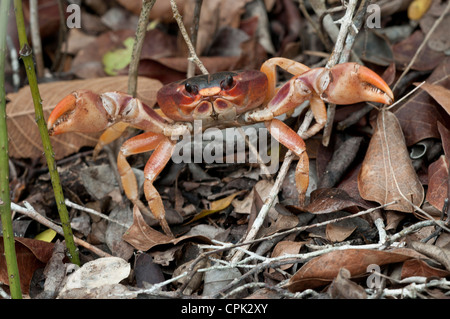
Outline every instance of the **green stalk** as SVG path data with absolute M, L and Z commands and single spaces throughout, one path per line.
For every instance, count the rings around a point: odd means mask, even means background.
M 20 45 L 20 56 L 24 63 L 25 68 L 33 100 L 35 111 L 35 117 L 39 130 L 50 175 L 56 202 L 64 234 L 66 244 L 71 262 L 80 266 L 79 254 L 74 242 L 72 230 L 70 225 L 70 221 L 61 185 L 54 158 L 54 153 L 51 144 L 45 120 L 42 106 L 42 102 L 39 91 L 33 59 L 30 45 L 29 47 L 25 26 L 21 0 L 14 0 L 14 6 Z
M 9 14 L 10 0 L 3 0 L 0 4 L 0 212 L 2 225 L 3 235 L 4 250 L 9 281 L 10 292 L 13 299 L 22 299 L 22 295 L 17 261 L 15 249 L 14 233 L 12 228 L 10 191 L 9 184 L 8 143 L 8 139 L 6 119 L 6 103 L 5 80 L 6 37 L 7 23 Z

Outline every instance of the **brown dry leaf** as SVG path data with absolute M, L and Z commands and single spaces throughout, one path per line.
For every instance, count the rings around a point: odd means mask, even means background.
M 448 159 L 443 155 L 436 161 L 429 165 L 428 171 L 428 175 L 429 183 L 426 198 L 428 202 L 439 210 L 442 211 L 444 204 L 445 199 L 447 198 L 448 192 L 449 163 Z
M 44 268 L 46 263 L 49 261 L 52 255 L 54 244 L 38 240 L 27 238 L 15 237 L 15 247 L 19 272 L 20 278 L 21 289 L 23 293 L 28 294 L 31 280 L 35 271 L 40 268 Z M 3 236 L 0 236 L 0 281 L 8 286 L 9 282 L 4 251 Z
M 450 160 L 450 130 L 445 127 L 441 122 L 437 122 L 438 130 L 441 136 L 442 145 L 444 152 L 444 153 L 448 160 Z
M 332 224 L 328 224 L 326 227 L 326 236 L 329 241 L 334 242 L 341 242 L 350 236 L 354 231 L 357 227 L 355 226 L 351 227 L 334 223 Z
M 132 226 L 128 229 L 122 237 L 123 239 L 135 248 L 142 251 L 146 251 L 156 246 L 161 245 L 175 245 L 182 241 L 187 240 L 195 240 L 200 241 L 206 243 L 210 243 L 210 239 L 206 237 L 198 235 L 190 236 L 182 236 L 178 238 L 174 238 L 161 233 L 157 231 L 148 225 L 143 218 L 141 213 L 139 209 L 135 206 L 133 210 L 133 222 Z
M 424 139 L 431 138 L 440 138 L 436 123 L 439 121 L 443 123 L 449 123 L 450 117 L 427 92 L 421 90 L 401 106 L 394 112 L 400 122 L 405 138 L 407 146 L 411 146 Z M 440 86 L 446 88 L 450 88 L 450 57 L 446 57 L 433 71 L 426 81 L 427 83 Z
M 42 157 L 43 150 L 37 125 L 35 119 L 34 107 L 29 87 L 24 87 L 16 93 L 9 94 L 7 97 L 11 102 L 7 104 L 7 121 L 10 143 L 10 156 L 17 158 L 33 158 Z M 88 89 L 98 93 L 109 91 L 127 91 L 128 81 L 128 76 L 118 76 L 83 80 L 77 80 L 56 82 L 40 84 L 39 89 L 42 101 L 45 116 L 48 117 L 55 105 L 67 95 L 76 90 Z M 77 152 L 82 146 L 95 146 L 100 134 L 72 133 L 68 133 L 52 137 L 51 139 L 56 159 L 60 159 L 70 154 Z M 142 101 L 150 106 L 154 105 L 156 101 L 156 93 L 162 85 L 159 81 L 142 77 L 138 79 L 137 95 Z
M 363 287 L 350 280 L 351 276 L 350 272 L 346 268 L 342 268 L 339 272 L 336 278 L 335 278 L 327 291 L 332 299 L 366 299 L 367 295 Z
M 325 214 L 335 212 L 341 210 L 348 210 L 352 212 L 356 212 L 359 211 L 359 207 L 366 209 L 370 208 L 368 205 L 349 196 L 343 189 L 335 188 L 325 188 L 316 190 L 311 193 L 311 203 L 305 207 L 305 211 L 315 214 Z
M 431 258 L 443 265 L 447 271 L 450 271 L 450 250 L 445 248 L 440 247 L 430 244 L 424 243 L 417 241 L 412 241 L 410 244 L 411 248 L 422 254 Z
M 449 115 L 450 113 L 450 90 L 442 86 L 433 84 L 425 83 L 420 88 L 424 90 L 436 100 L 444 109 Z M 415 83 L 413 84 L 417 85 L 420 83 Z
M 392 49 L 394 54 L 394 58 L 397 66 L 401 68 L 405 68 L 409 64 L 413 57 L 416 53 L 418 48 L 424 40 L 425 36 L 423 32 L 419 30 L 417 30 L 408 38 L 393 45 Z M 445 54 L 442 52 L 438 52 L 431 49 L 427 46 L 426 45 L 422 51 L 419 54 L 411 68 L 415 70 L 422 71 L 427 71 L 434 70 L 441 61 L 445 58 Z
M 389 205 L 386 209 L 395 210 L 405 212 L 413 212 L 414 210 L 409 201 L 415 205 L 420 206 L 424 198 L 424 190 L 411 163 L 399 122 L 394 114 L 383 109 L 378 115 L 376 126 L 358 177 L 358 187 L 362 198 L 377 202 L 382 205 L 386 204 L 395 200 L 396 204 Z
M 282 241 L 281 241 L 274 247 L 274 248 L 271 255 L 272 258 L 290 254 L 299 254 L 301 247 L 306 243 L 304 242 Z M 293 264 L 286 264 L 280 266 L 280 269 L 285 270 L 290 268 Z M 269 272 L 276 272 L 274 271 L 276 270 L 271 268 Z
M 338 274 L 341 268 L 345 268 L 349 270 L 352 277 L 360 276 L 366 274 L 368 265 L 375 264 L 381 266 L 392 263 L 404 262 L 406 260 L 410 259 L 415 252 L 404 249 L 391 251 L 377 251 L 362 249 L 348 249 L 344 250 L 333 251 L 315 258 L 306 263 L 291 278 L 288 285 L 288 289 L 292 292 L 302 291 L 306 289 L 313 289 L 330 283 Z
M 402 279 L 415 276 L 426 277 L 428 278 L 433 277 L 445 277 L 450 275 L 450 272 L 445 270 L 433 267 L 429 265 L 424 261 L 419 259 L 411 259 L 406 261 L 405 261 L 402 267 L 401 274 Z

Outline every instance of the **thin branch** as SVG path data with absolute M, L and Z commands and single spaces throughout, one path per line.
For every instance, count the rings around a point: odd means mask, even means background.
M 102 218 L 110 222 L 114 223 L 123 227 L 128 228 L 132 225 L 130 224 L 125 224 L 117 220 L 110 218 L 109 216 L 96 211 L 96 210 L 88 208 L 85 207 L 72 202 L 66 198 L 65 202 L 68 207 L 71 207 L 76 209 Z
M 32 42 L 33 50 L 35 57 L 37 77 L 39 78 L 43 77 L 44 73 L 44 65 L 42 51 L 42 45 L 40 35 L 39 23 L 38 8 L 37 0 L 29 0 L 30 14 L 30 30 Z
M 355 25 L 353 19 L 353 14 L 358 0 L 350 0 L 343 18 L 335 22 L 341 24 L 336 43 L 330 58 L 325 68 L 330 68 L 339 63 L 343 63 L 348 61 L 349 57 L 358 29 Z M 327 110 L 327 120 L 323 132 L 322 143 L 324 146 L 328 146 L 332 131 L 336 108 L 336 104 L 329 103 Z M 355 36 L 346 36 L 352 34 L 352 30 Z M 344 54 L 343 50 L 344 48 L 344 44 L 346 49 Z
M 428 282 L 420 284 L 412 283 L 408 286 L 396 289 L 390 289 L 384 288 L 380 296 L 386 298 L 392 297 L 407 298 L 416 299 L 421 293 L 425 293 L 431 289 L 429 288 L 441 288 L 450 291 L 450 282 L 444 278 L 440 279 L 433 279 Z
M 36 211 L 28 202 L 24 202 L 25 208 L 21 206 L 11 202 L 11 209 L 25 215 L 43 225 L 53 230 L 60 235 L 64 236 L 64 232 L 62 228 L 54 223 L 47 219 Z M 101 257 L 111 257 L 111 255 L 84 241 L 74 236 L 74 242 L 78 245 L 83 247 L 87 249 Z
M 129 94 L 135 97 L 136 96 L 137 86 L 138 69 L 141 52 L 145 37 L 147 26 L 149 19 L 149 14 L 156 0 L 144 0 L 143 3 L 136 30 L 135 40 L 133 46 L 131 61 L 129 66 L 128 87 L 128 94 Z
M 178 24 L 181 33 L 188 47 L 188 48 L 190 55 L 189 60 L 191 60 L 195 63 L 202 73 L 203 74 L 209 74 L 209 73 L 197 55 L 194 47 L 190 39 L 178 10 L 175 0 L 170 0 L 171 8 L 172 6 L 173 15 Z
M 334 23 L 340 23 L 341 25 L 337 39 L 336 43 L 331 56 L 325 68 L 330 68 L 339 63 L 341 55 L 343 51 L 344 46 L 347 36 L 351 29 L 357 33 L 358 30 L 356 28 L 353 21 L 353 14 L 356 8 L 357 0 L 349 0 L 346 11 L 343 17 Z
M 191 28 L 191 40 L 193 45 L 194 51 L 196 50 L 197 46 L 197 40 L 199 25 L 201 8 L 202 6 L 203 0 L 196 0 L 194 10 L 193 25 Z M 193 77 L 195 74 L 195 64 L 193 61 L 189 61 L 188 65 L 187 74 L 187 78 Z

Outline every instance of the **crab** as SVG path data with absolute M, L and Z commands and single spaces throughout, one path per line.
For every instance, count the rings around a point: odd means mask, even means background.
M 124 191 L 132 203 L 136 204 L 140 202 L 136 178 L 127 160 L 128 156 L 153 150 L 144 170 L 144 194 L 151 212 L 158 221 L 166 234 L 172 234 L 165 218 L 165 211 L 161 197 L 153 184 L 172 156 L 177 140 L 171 137 L 193 134 L 193 121 L 201 121 L 203 130 L 212 127 L 225 128 L 263 122 L 271 134 L 298 157 L 295 175 L 296 186 L 299 193 L 299 202 L 303 203 L 309 182 L 309 160 L 305 148 L 304 138 L 311 137 L 323 128 L 327 119 L 325 102 L 341 105 L 351 104 L 367 101 L 389 104 L 393 103 L 393 93 L 383 79 L 367 67 L 354 63 L 343 63 L 330 68 L 310 68 L 298 62 L 283 58 L 273 58 L 264 62 L 259 70 L 248 70 L 201 75 L 165 85 L 157 92 L 157 102 L 164 116 L 131 95 L 115 91 L 98 94 L 87 90 L 73 92 L 61 100 L 54 109 L 48 119 L 48 129 L 51 136 L 68 132 L 97 132 L 107 129 L 100 138 L 95 151 L 120 136 L 127 125 L 137 128 L 145 132 L 125 141 L 118 154 L 117 164 Z M 302 138 L 282 121 L 275 117 L 291 112 L 299 105 L 308 100 L 316 122 L 304 134 Z M 277 87 L 277 65 L 294 76 L 282 86 Z

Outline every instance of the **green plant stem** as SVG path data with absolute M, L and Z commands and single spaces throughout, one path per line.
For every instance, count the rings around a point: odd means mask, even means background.
M 14 6 L 20 45 L 20 56 L 23 61 L 25 68 L 32 96 L 35 110 L 35 117 L 39 130 L 49 171 L 56 202 L 64 234 L 68 255 L 72 263 L 80 265 L 79 254 L 74 242 L 73 233 L 70 225 L 70 221 L 61 185 L 54 158 L 54 154 L 46 125 L 42 105 L 42 101 L 40 96 L 32 54 L 32 50 L 28 43 L 24 20 L 21 0 L 14 0 Z
M 11 296 L 14 299 L 21 299 L 22 295 L 17 261 L 15 249 L 14 233 L 13 232 L 11 214 L 11 204 L 9 182 L 8 145 L 8 139 L 6 119 L 6 103 L 5 80 L 6 39 L 7 22 L 9 14 L 10 0 L 3 0 L 0 4 L 0 212 L 2 225 L 4 250 Z
M 137 28 L 134 42 L 131 62 L 129 67 L 128 90 L 128 94 L 136 97 L 137 87 L 138 67 L 143 44 L 149 19 L 149 14 L 156 0 L 144 0 L 142 6 Z

